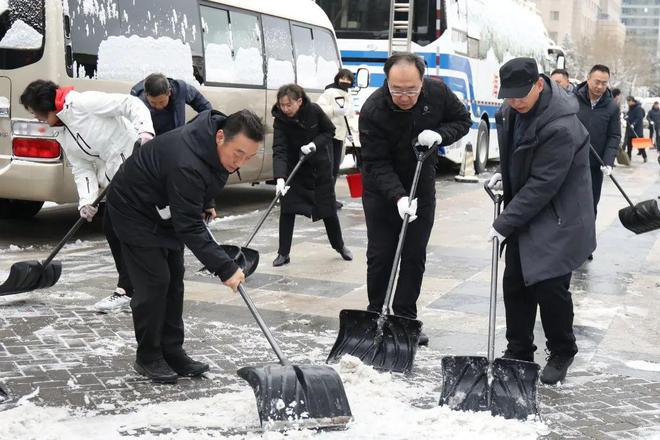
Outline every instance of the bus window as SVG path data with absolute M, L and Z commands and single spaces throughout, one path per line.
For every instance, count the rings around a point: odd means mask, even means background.
M 319 0 L 318 3 L 326 13 L 333 24 L 336 34 L 338 38 L 383 39 L 387 39 L 389 35 L 390 2 L 382 0 Z
M 265 43 L 266 57 L 267 89 L 277 89 L 282 85 L 295 82 L 295 77 L 293 51 L 289 21 L 284 19 L 263 15 L 262 20 Z
M 72 72 L 74 77 L 109 79 L 140 80 L 148 73 L 156 71 L 182 79 L 193 80 L 193 73 L 199 77 L 199 61 L 202 55 L 201 34 L 198 6 L 196 0 L 170 0 L 148 1 L 120 0 L 100 0 L 93 2 L 82 2 L 78 0 L 68 0 L 68 8 L 71 28 Z M 107 55 L 107 62 L 99 66 L 99 50 L 102 55 Z M 98 75 L 101 66 L 103 75 Z M 183 60 L 183 56 L 189 57 Z
M 334 41 L 330 33 L 326 30 L 315 28 L 311 28 L 293 25 L 292 31 L 296 61 L 297 83 L 305 88 L 321 90 L 329 83 L 331 83 L 339 68 L 339 61 Z
M 202 6 L 201 11 L 204 40 L 205 79 L 207 83 L 222 83 L 260 85 L 264 85 L 263 57 L 262 53 L 261 32 L 257 15 Z
M 40 59 L 43 53 L 44 41 L 44 0 L 7 0 L 0 2 L 0 69 L 14 69 L 34 63 Z
M 412 41 L 422 46 L 426 46 L 436 39 L 436 10 L 436 0 L 415 0 L 414 4 L 413 27 Z

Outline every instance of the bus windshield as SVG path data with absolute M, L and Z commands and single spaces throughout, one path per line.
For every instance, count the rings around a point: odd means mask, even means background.
M 44 0 L 0 0 L 0 69 L 14 69 L 34 63 L 40 59 L 43 53 L 44 41 Z

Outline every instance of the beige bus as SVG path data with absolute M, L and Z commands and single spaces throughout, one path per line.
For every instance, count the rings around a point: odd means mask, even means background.
M 177 79 L 183 79 L 195 86 L 209 99 L 215 108 L 228 114 L 247 107 L 263 117 L 270 131 L 257 157 L 241 170 L 242 182 L 254 182 L 272 179 L 272 118 L 270 113 L 278 86 L 296 81 L 315 98 L 332 80 L 341 64 L 332 26 L 325 13 L 311 0 L 0 0 L 0 218 L 25 218 L 35 215 L 46 201 L 65 203 L 78 200 L 68 162 L 60 146 L 61 132 L 36 121 L 19 103 L 19 98 L 28 83 L 36 79 L 49 79 L 61 85 L 73 85 L 78 91 L 92 90 L 127 93 L 134 84 L 152 72 L 160 72 Z M 238 183 L 237 175 L 233 175 L 229 183 Z

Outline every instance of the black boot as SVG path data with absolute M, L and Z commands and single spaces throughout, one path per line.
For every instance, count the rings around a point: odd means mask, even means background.
M 168 364 L 163 358 L 148 362 L 142 362 L 138 360 L 135 361 L 134 366 L 135 370 L 140 374 L 149 378 L 155 383 L 177 383 L 177 374 Z
M 429 338 L 424 332 L 420 331 L 418 342 L 418 346 L 428 346 L 429 342 Z
M 341 249 L 337 250 L 338 254 L 339 253 L 343 259 L 347 261 L 351 261 L 353 258 L 353 256 L 350 250 L 345 246 Z
M 166 361 L 169 365 L 178 375 L 188 377 L 194 377 L 202 375 L 205 372 L 209 371 L 209 365 L 205 363 L 197 361 L 191 358 L 184 352 L 176 355 L 164 355 Z
M 574 356 L 563 355 L 556 353 L 551 353 L 547 359 L 547 363 L 542 372 L 540 380 L 545 384 L 553 385 L 565 379 L 569 366 L 573 363 Z
M 282 266 L 289 263 L 290 259 L 288 255 L 284 256 L 279 254 L 273 262 L 273 266 L 276 267 Z

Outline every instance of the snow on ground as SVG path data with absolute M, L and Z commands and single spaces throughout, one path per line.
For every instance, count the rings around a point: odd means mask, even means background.
M 656 372 L 660 372 L 660 364 L 658 363 L 651 362 L 640 360 L 634 360 L 632 361 L 625 361 L 625 365 L 629 368 L 646 371 Z
M 43 39 L 43 36 L 33 28 L 22 20 L 19 19 L 14 22 L 9 30 L 5 34 L 0 43 L 0 48 L 21 49 L 37 49 L 41 47 Z
M 413 385 L 399 376 L 388 373 L 380 373 L 363 364 L 357 358 L 346 356 L 337 368 L 342 378 L 355 420 L 348 427 L 347 431 L 316 432 L 312 430 L 260 433 L 254 394 L 247 385 L 206 398 L 144 405 L 140 402 L 121 402 L 120 407 L 130 412 L 119 414 L 107 414 L 97 411 L 84 412 L 62 407 L 40 407 L 24 398 L 14 407 L 0 413 L 0 439 L 21 439 L 58 440 L 64 438 L 76 438 L 114 440 L 129 436 L 142 439 L 166 439 L 179 440 L 212 438 L 277 440 L 286 438 L 294 440 L 311 439 L 325 440 L 342 439 L 399 439 L 426 438 L 460 440 L 464 439 L 487 438 L 492 440 L 533 439 L 549 431 L 545 425 L 536 421 L 519 422 L 491 416 L 487 413 L 465 413 L 452 411 L 445 407 L 420 408 L 411 403 L 423 395 L 431 392 L 428 381 Z

